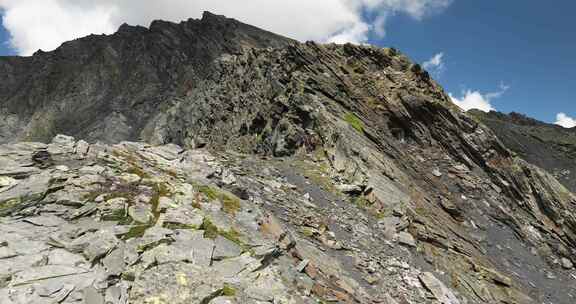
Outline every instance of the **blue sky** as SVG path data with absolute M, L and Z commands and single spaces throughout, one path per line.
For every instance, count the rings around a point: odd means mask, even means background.
M 438 72 L 432 65 L 433 76 L 456 98 L 462 100 L 467 90 L 470 96 L 489 101 L 492 107 L 503 112 L 516 111 L 547 122 L 554 122 L 558 113 L 565 113 L 569 116 L 576 117 L 576 58 L 576 41 L 573 22 L 573 14 L 576 10 L 576 1 L 556 1 L 552 4 L 534 0 L 511 1 L 493 0 L 474 1 L 470 0 L 403 0 L 396 3 L 408 3 L 394 8 L 387 6 L 373 7 L 360 17 L 367 24 L 374 28 L 375 22 L 366 16 L 378 16 L 379 12 L 385 9 L 393 10 L 385 24 L 386 35 L 380 38 L 375 31 L 368 32 L 368 42 L 380 46 L 394 46 L 416 61 L 423 63 L 436 54 L 442 53 L 442 69 Z M 264 7 L 262 14 L 255 15 L 250 7 L 233 6 L 230 1 L 214 0 L 210 10 L 240 19 L 300 39 L 320 39 L 322 31 L 331 31 L 331 27 L 311 27 L 303 23 L 300 29 L 291 19 L 285 26 L 272 14 L 280 9 L 271 6 L 269 14 Z M 151 19 L 184 19 L 183 15 L 175 15 L 171 12 L 165 12 L 160 16 L 136 16 L 128 11 L 125 16 L 120 16 L 116 23 L 85 32 L 66 35 L 54 35 L 55 46 L 65 40 L 91 32 L 108 32 L 122 21 L 145 24 Z M 65 29 L 86 28 L 85 24 L 75 27 L 76 20 L 103 20 L 101 16 L 92 14 L 79 16 L 77 10 L 71 10 L 74 14 L 67 15 L 44 8 L 48 18 L 57 13 L 67 22 L 55 30 L 59 34 Z M 19 53 L 6 44 L 9 38 L 6 28 L 0 26 L 0 55 L 13 55 Z M 201 13 L 198 7 L 183 7 L 176 10 L 188 17 L 196 17 Z M 339 0 L 316 0 L 317 5 L 306 10 L 319 16 L 313 9 L 323 10 L 323 2 L 335 3 Z M 27 24 L 29 17 L 11 29 L 26 32 L 28 25 L 31 33 L 33 25 Z M 415 2 L 421 2 L 433 7 L 414 8 L 408 5 Z M 280 10 L 291 16 L 291 7 L 284 7 Z M 343 10 L 332 9 L 328 15 L 337 15 Z M 305 1 L 293 7 L 306 5 L 313 6 L 310 1 Z M 46 22 L 36 22 L 35 26 L 46 27 Z M 88 11 L 105 11 L 105 7 L 100 7 Z M 38 14 L 42 9 L 30 11 L 31 15 Z M 277 1 L 277 6 L 286 6 L 285 2 Z M 325 24 L 332 24 L 336 21 L 329 19 Z M 164 6 L 149 11 L 160 11 Z M 64 3 L 71 0 L 60 0 Z M 266 19 L 268 13 L 271 17 Z
M 497 110 L 505 112 L 517 111 L 547 122 L 554 122 L 557 113 L 562 112 L 576 117 L 576 29 L 573 22 L 576 9 L 576 1 L 554 1 L 553 5 L 534 0 L 510 1 L 493 0 L 473 1 L 456 1 L 441 13 L 418 22 L 406 17 L 398 16 L 388 23 L 388 32 L 384 39 L 371 39 L 371 43 L 378 45 L 391 45 L 396 46 L 416 61 L 425 61 L 434 53 L 443 52 L 445 69 L 436 78 L 448 92 L 458 96 L 463 89 L 478 90 L 482 92 L 497 92 L 500 81 L 511 87 L 501 97 L 493 100 L 492 104 Z

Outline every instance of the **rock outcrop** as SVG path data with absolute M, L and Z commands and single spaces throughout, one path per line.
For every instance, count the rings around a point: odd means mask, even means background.
M 66 44 L 56 51 L 27 58 L 4 58 L 0 66 L 5 81 L 0 88 L 0 138 L 9 144 L 0 146 L 0 263 L 0 297 L 9 303 L 98 302 L 123 303 L 530 303 L 574 303 L 574 258 L 576 251 L 576 197 L 552 175 L 514 155 L 490 129 L 454 107 L 440 86 L 419 66 L 397 51 L 367 46 L 298 43 L 223 17 L 206 14 L 203 19 L 176 24 L 155 21 L 150 29 L 124 26 L 113 36 L 83 38 Z M 67 66 L 74 75 L 32 77 L 40 72 L 51 73 Z M 19 142 L 25 138 L 46 143 Z

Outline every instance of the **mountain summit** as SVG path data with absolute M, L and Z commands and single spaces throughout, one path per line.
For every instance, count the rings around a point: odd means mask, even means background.
M 461 111 L 425 70 L 395 49 L 369 46 L 301 43 L 207 12 L 201 20 L 190 20 L 177 24 L 157 20 L 148 28 L 124 25 L 111 36 L 91 36 L 66 43 L 51 53 L 38 52 L 33 56 L 0 58 L 0 167 L 0 299 L 9 303 L 309 303 L 542 303 L 573 304 L 576 254 L 576 197 L 551 174 L 521 158 L 477 118 Z
M 109 36 L 92 36 L 65 43 L 52 53 L 37 52 L 33 57 L 0 57 L 0 101 L 0 143 L 21 140 L 49 140 L 58 133 L 67 133 L 91 140 L 101 140 L 109 142 L 131 139 L 149 139 L 155 133 L 146 129 L 154 128 L 157 118 L 153 115 L 169 107 L 174 102 L 190 93 L 206 86 L 218 67 L 214 60 L 225 55 L 239 55 L 252 48 L 280 47 L 291 45 L 294 41 L 224 17 L 206 12 L 201 20 L 190 19 L 178 24 L 162 21 L 153 21 L 149 28 L 122 25 L 117 33 Z

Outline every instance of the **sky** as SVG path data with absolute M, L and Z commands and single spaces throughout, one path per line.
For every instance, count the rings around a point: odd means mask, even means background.
M 484 111 L 519 112 L 540 120 L 568 127 L 576 127 L 576 76 L 576 38 L 572 22 L 576 1 L 563 0 L 546 3 L 540 0 L 319 0 L 194 0 L 0 0 L 0 55 L 30 55 L 38 49 L 49 51 L 59 46 L 62 42 L 91 34 L 112 34 L 123 22 L 147 26 L 154 19 L 177 21 L 200 17 L 204 9 L 228 16 L 302 41 L 367 43 L 383 47 L 393 46 L 424 66 L 451 96 L 453 102 L 465 110 L 476 108 Z

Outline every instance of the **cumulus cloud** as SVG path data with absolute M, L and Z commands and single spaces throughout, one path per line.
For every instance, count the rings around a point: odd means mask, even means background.
M 576 119 L 571 117 L 564 113 L 558 113 L 556 117 L 556 121 L 555 124 L 561 126 L 565 128 L 572 128 L 576 127 Z
M 459 98 L 454 96 L 450 93 L 449 96 L 453 102 L 463 110 L 466 111 L 473 109 L 477 109 L 486 112 L 496 110 L 492 104 L 492 100 L 501 97 L 510 87 L 501 82 L 499 86 L 499 90 L 495 92 L 491 92 L 484 94 L 479 91 L 466 90 L 462 92 L 462 97 Z
M 123 23 L 147 26 L 152 20 L 159 19 L 177 21 L 199 17 L 205 10 L 235 18 L 302 41 L 309 40 L 324 42 L 345 42 L 362 43 L 367 41 L 371 34 L 382 37 L 386 33 L 385 24 L 388 18 L 396 14 L 406 14 L 417 20 L 444 9 L 450 5 L 453 0 L 272 0 L 193 0 L 97 0 L 0 0 L 0 10 L 4 10 L 3 24 L 12 37 L 10 42 L 13 48 L 23 55 L 29 55 L 39 49 L 49 51 L 59 46 L 62 42 L 84 36 L 91 33 L 100 34 L 111 34 Z
M 436 54 L 422 64 L 422 67 L 437 76 L 444 71 L 445 68 L 443 60 L 444 54 L 443 52 Z

